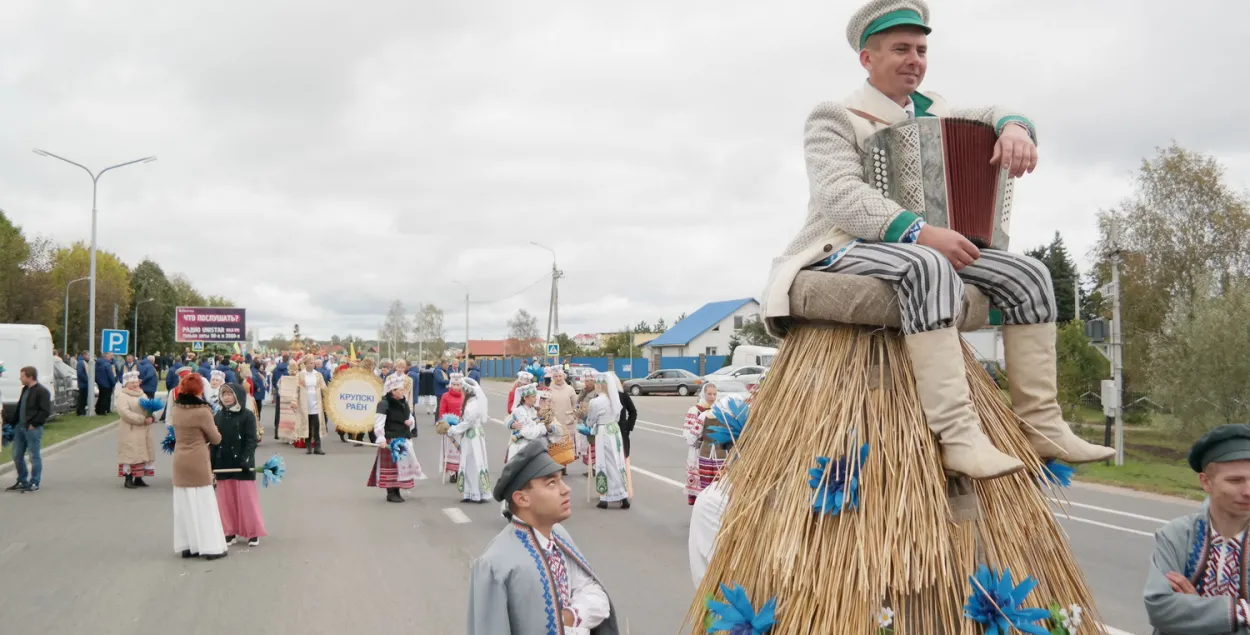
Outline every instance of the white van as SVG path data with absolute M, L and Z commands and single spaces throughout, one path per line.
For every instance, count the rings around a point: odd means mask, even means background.
M 54 403 L 56 399 L 56 385 L 53 360 L 53 341 L 49 330 L 43 325 L 12 324 L 0 324 L 0 361 L 4 363 L 5 372 L 0 378 L 0 396 L 7 407 L 18 402 L 22 386 L 19 379 L 20 368 L 31 366 L 37 370 L 39 382 L 49 389 Z
M 739 345 L 734 350 L 731 365 L 736 367 L 746 365 L 770 367 L 778 350 L 777 348 L 747 345 Z

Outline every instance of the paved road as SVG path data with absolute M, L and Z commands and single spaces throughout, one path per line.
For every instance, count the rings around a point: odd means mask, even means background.
M 462 505 L 454 488 L 432 479 L 420 483 L 404 505 L 386 504 L 383 491 L 363 487 L 372 462 L 371 450 L 330 441 L 327 456 L 309 456 L 271 440 L 261 443 L 259 461 L 278 451 L 287 458 L 288 478 L 280 485 L 260 493 L 270 536 L 258 548 L 233 547 L 229 558 L 214 562 L 184 561 L 172 553 L 170 462 L 163 454 L 151 489 L 126 491 L 115 475 L 114 437 L 108 433 L 46 459 L 42 492 L 0 497 L 0 565 L 6 589 L 0 632 L 127 634 L 255 632 L 276 633 L 326 633 L 399 628 L 412 633 L 462 633 L 469 564 L 503 525 L 496 504 Z M 637 399 L 641 419 L 634 434 L 635 506 L 629 511 L 595 509 L 585 500 L 583 467 L 573 465 L 574 517 L 566 524 L 603 580 L 633 634 L 678 633 L 693 590 L 688 574 L 686 545 L 689 511 L 680 488 L 684 480 L 684 451 L 680 441 L 680 420 L 692 398 L 646 397 Z M 1139 595 L 1152 542 L 1151 534 L 1163 520 L 1192 510 L 1184 503 L 1078 486 L 1071 491 L 1071 520 L 1063 519 L 1108 625 L 1138 635 L 1149 633 Z M 428 473 L 437 471 L 437 438 L 422 410 L 418 456 Z M 505 440 L 501 425 L 487 430 L 493 469 L 497 474 Z M 506 385 L 489 383 L 491 416 L 501 418 Z

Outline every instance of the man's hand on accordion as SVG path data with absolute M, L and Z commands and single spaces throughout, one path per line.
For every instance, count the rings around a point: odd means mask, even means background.
M 991 164 L 1000 165 L 1008 169 L 1010 177 L 1015 178 L 1023 176 L 1026 172 L 1031 173 L 1036 167 L 1038 160 L 1037 149 L 1027 129 L 1020 124 L 1009 123 L 1002 131 L 995 145 Z
M 939 252 L 948 259 L 956 270 L 960 270 L 978 259 L 980 254 L 977 247 L 961 234 L 955 231 L 948 229 L 926 224 L 921 229 L 916 241 L 917 244 L 932 248 Z

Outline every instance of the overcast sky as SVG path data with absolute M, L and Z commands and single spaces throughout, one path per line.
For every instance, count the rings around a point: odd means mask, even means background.
M 856 3 L 830 0 L 581 2 L 246 1 L 188 2 L 5 0 L 0 4 L 0 92 L 6 124 L 0 127 L 0 207 L 28 232 L 68 242 L 90 238 L 90 183 L 81 171 L 30 152 L 37 146 L 97 168 L 155 153 L 160 161 L 112 172 L 101 181 L 99 242 L 131 265 L 151 256 L 169 273 L 185 273 L 203 293 L 225 295 L 248 309 L 250 326 L 266 338 L 299 323 L 305 335 L 374 335 L 391 299 L 444 308 L 449 340 L 464 336 L 463 282 L 472 290 L 472 337 L 504 337 L 507 319 L 521 306 L 546 318 L 548 283 L 533 284 L 550 268 L 550 254 L 529 241 L 553 247 L 566 276 L 561 285 L 561 331 L 594 332 L 694 311 L 704 302 L 760 295 L 770 264 L 802 224 L 808 195 L 800 138 L 805 117 L 818 101 L 844 98 L 865 76 L 843 34 Z M 1245 83 L 1244 31 L 1250 20 L 1250 2 L 937 0 L 934 6 L 927 87 L 956 105 L 1005 104 L 1022 110 L 1039 124 L 1041 164 L 1016 190 L 1012 246 L 1017 251 L 1048 241 L 1057 228 L 1082 257 L 1095 239 L 1094 214 L 1132 192 L 1131 175 L 1143 157 L 1171 141 L 1220 157 L 1237 189 L 1250 186 L 1250 138 L 1245 119 Z

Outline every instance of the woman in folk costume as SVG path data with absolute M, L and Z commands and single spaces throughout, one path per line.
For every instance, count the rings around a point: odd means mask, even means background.
M 239 384 L 227 384 L 218 391 L 221 408 L 213 417 L 222 440 L 211 448 L 212 466 L 213 470 L 238 469 L 242 471 L 217 473 L 216 498 L 227 545 L 234 544 L 237 538 L 245 538 L 251 547 L 258 546 L 260 537 L 267 536 L 261 511 L 256 483 L 255 452 L 258 443 L 256 417 L 253 411 L 243 405 L 247 395 Z
M 463 495 L 462 502 L 484 503 L 490 500 L 491 479 L 488 464 L 486 444 L 484 434 L 484 425 L 488 420 L 488 408 L 487 397 L 479 384 L 471 379 L 462 379 L 466 400 L 463 414 L 458 425 L 451 426 L 446 435 L 458 445 L 460 454 L 458 488 Z
M 715 403 L 717 396 L 717 390 L 714 384 L 707 383 L 702 386 L 698 402 L 687 411 L 683 427 L 683 437 L 688 447 L 686 465 L 686 491 L 689 505 L 694 505 L 698 494 L 703 488 L 703 482 L 700 476 L 700 449 L 703 439 L 703 431 L 704 415 Z
M 518 371 L 517 378 L 514 382 L 507 399 L 507 414 L 512 414 L 512 412 L 517 406 L 519 402 L 518 389 L 523 386 L 531 384 L 534 380 L 534 376 L 527 371 Z
M 297 394 L 292 396 L 295 402 L 296 418 L 295 437 L 306 439 L 306 454 L 324 455 L 322 439 L 327 432 L 323 405 L 326 387 L 323 376 L 315 368 L 315 358 L 309 354 L 302 357 L 303 369 L 296 376 L 298 387 Z
M 589 404 L 598 394 L 597 389 L 597 373 L 583 376 L 584 388 L 578 400 L 575 416 L 579 424 L 586 423 Z M 578 455 L 587 469 L 586 476 L 590 475 L 595 456 L 595 447 L 585 435 L 578 433 L 575 437 L 575 448 Z
M 180 382 L 186 377 L 195 372 L 192 366 L 188 365 L 180 368 L 175 371 L 177 382 L 174 387 L 169 390 L 165 401 L 166 407 L 162 412 L 162 421 L 168 424 L 172 424 L 172 407 L 179 392 Z
M 459 373 L 450 373 L 449 388 L 440 401 L 437 419 L 441 420 L 449 414 L 460 418 L 464 407 L 463 375 Z M 457 482 L 460 458 L 460 450 L 452 439 L 444 435 L 441 444 L 442 469 L 451 479 L 453 483 Z
M 219 397 L 219 392 L 221 388 L 225 383 L 226 377 L 224 371 L 215 370 L 210 371 L 210 379 L 209 386 L 206 388 L 204 397 L 211 407 L 215 414 L 220 408 Z
M 596 381 L 597 393 L 590 403 L 587 416 L 587 425 L 595 440 L 595 461 L 592 467 L 595 480 L 595 487 L 600 496 L 599 509 L 607 509 L 610 503 L 619 501 L 622 509 L 629 509 L 623 438 L 619 426 L 619 415 L 622 408 L 619 398 L 621 384 L 614 372 L 598 375 Z
M 549 404 L 553 417 L 557 424 L 563 426 L 565 433 L 571 438 L 577 439 L 577 432 L 576 427 L 578 422 L 575 413 L 577 406 L 577 395 L 575 389 L 567 381 L 567 375 L 561 366 L 552 366 L 550 370 L 552 377 L 552 384 L 547 391 Z
M 548 429 L 538 417 L 536 406 L 538 395 L 537 386 L 533 384 L 526 384 L 518 388 L 517 393 L 518 404 L 513 410 L 506 422 L 511 434 L 510 443 L 506 451 L 505 464 L 523 448 L 531 442 L 537 441 L 545 445 Z
M 118 475 L 125 478 L 124 486 L 128 489 L 148 486 L 143 480 L 144 476 L 154 476 L 155 445 L 152 439 L 150 427 L 154 422 L 153 417 L 140 406 L 140 402 L 145 396 L 140 387 L 139 371 L 130 371 L 123 375 L 121 389 L 116 392 L 114 405 L 121 420 L 118 430 Z
M 400 489 L 411 489 L 417 480 L 426 478 L 416 458 L 411 438 L 415 423 L 401 376 L 393 374 L 384 382 L 384 394 L 376 409 L 374 424 L 374 435 L 383 446 L 379 448 L 366 486 L 387 489 L 387 502 L 401 503 L 405 500 L 400 494 Z M 402 443 L 402 453 L 392 450 L 391 443 L 397 440 Z
M 207 385 L 202 376 L 192 373 L 184 377 L 177 388 L 178 393 L 173 405 L 172 424 L 175 435 L 172 469 L 174 513 L 174 550 L 184 558 L 201 557 L 212 560 L 227 556 L 227 547 L 213 485 L 213 477 L 209 446 L 221 443 L 221 436 L 214 422 L 211 406 L 203 398 Z
M 260 405 L 255 396 L 256 389 L 252 374 L 252 368 L 246 364 L 240 364 L 236 371 L 238 385 L 242 387 L 246 400 L 245 407 L 253 413 L 257 423 L 257 442 L 263 440 L 263 426 L 260 422 Z

